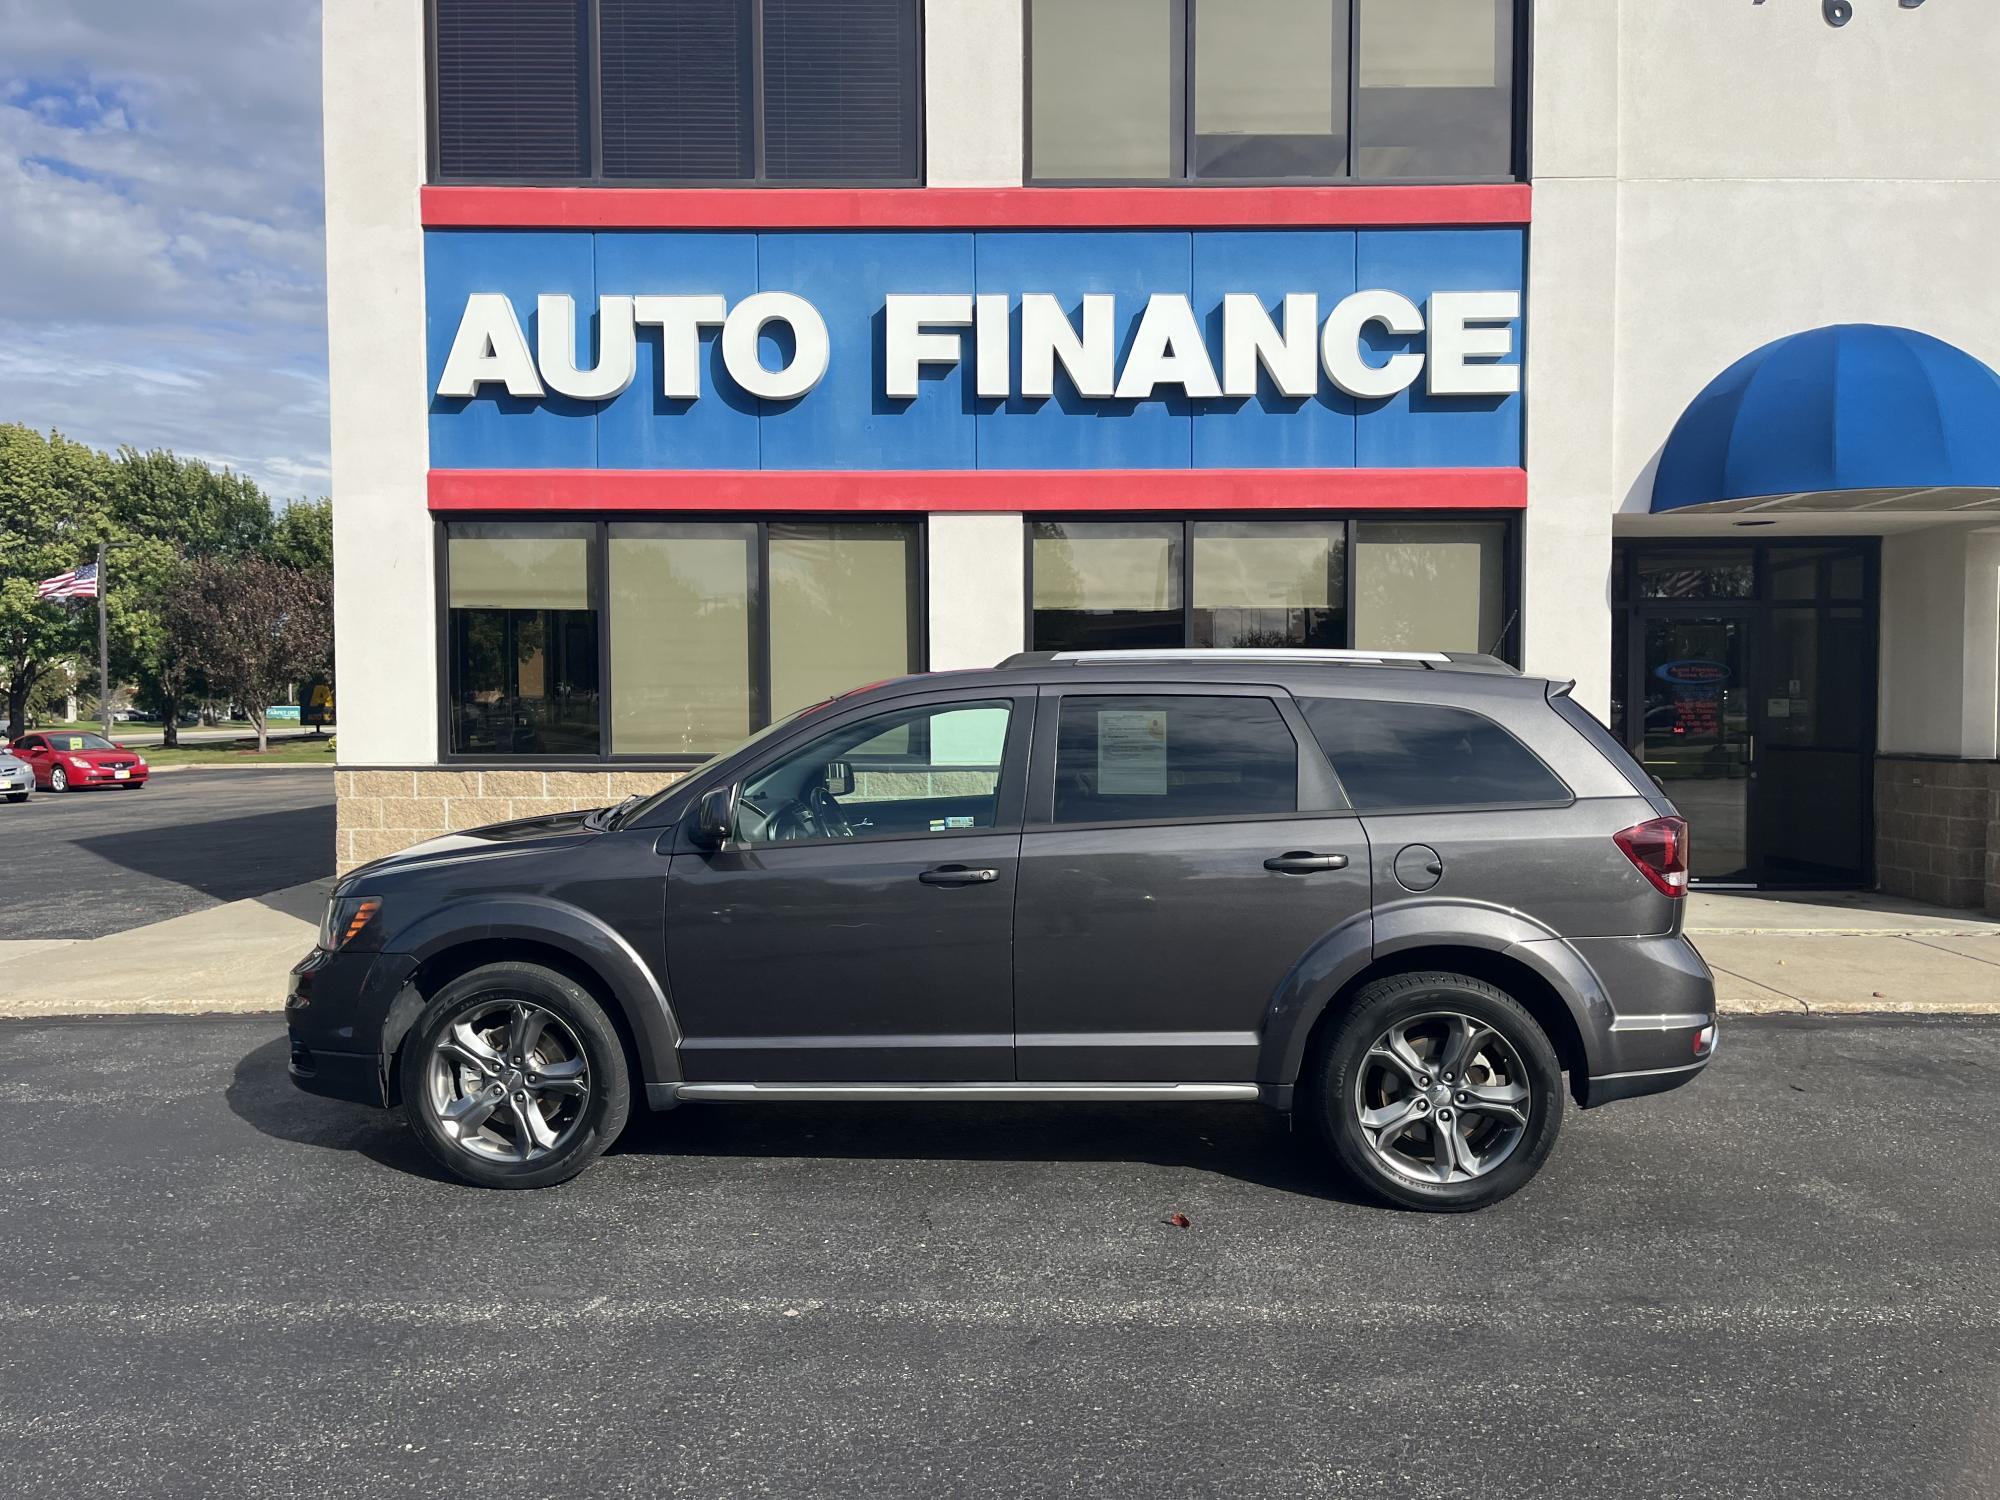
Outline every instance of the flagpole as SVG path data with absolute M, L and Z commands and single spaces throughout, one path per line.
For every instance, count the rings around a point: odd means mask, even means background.
M 107 543 L 100 541 L 96 554 L 96 589 L 100 682 L 100 710 L 102 721 L 102 732 L 107 740 L 111 737 L 113 724 L 109 685 L 106 566 Z

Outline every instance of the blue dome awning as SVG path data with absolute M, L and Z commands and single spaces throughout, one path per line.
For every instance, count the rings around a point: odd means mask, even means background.
M 1654 513 L 1767 497 L 1803 497 L 1830 492 L 2000 491 L 2000 374 L 1963 350 L 1927 334 L 1891 326 L 1846 323 L 1780 338 L 1737 361 L 1697 396 L 1679 419 L 1662 452 L 1650 506 Z

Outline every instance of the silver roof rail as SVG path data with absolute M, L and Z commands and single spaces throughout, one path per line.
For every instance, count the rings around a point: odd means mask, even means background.
M 1141 649 L 1057 652 L 1050 659 L 1055 662 L 1100 663 L 1218 660 L 1302 664 L 1382 665 L 1404 663 L 1432 666 L 1450 665 L 1451 657 L 1439 652 L 1381 651 L 1338 649 L 1220 648 Z

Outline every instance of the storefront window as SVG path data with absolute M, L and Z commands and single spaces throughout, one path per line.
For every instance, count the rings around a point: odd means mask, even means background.
M 1472 178 L 1509 176 L 1514 172 L 1514 21 L 1511 0 L 1358 0 L 1354 172 L 1363 178 Z
M 1502 653 L 1510 645 L 1506 603 L 1506 525 L 1502 522 L 1366 522 L 1357 525 L 1355 570 L 1356 612 L 1355 646 L 1365 649 Z
M 462 524 L 448 532 L 450 745 L 453 753 L 525 755 L 597 755 L 600 746 L 597 623 L 591 583 L 590 527 L 582 525 L 531 527 Z
M 772 523 L 770 528 L 772 713 L 779 716 L 853 687 L 914 671 L 918 666 L 917 609 L 917 531 L 913 525 L 874 523 Z
M 686 755 L 707 752 L 742 739 L 757 724 L 755 609 L 758 589 L 756 525 L 749 523 L 614 524 L 609 530 L 609 576 L 612 752 Z
M 1637 572 L 1638 597 L 1643 599 L 1687 600 L 1749 599 L 1755 593 L 1755 570 L 1750 549 L 1693 548 L 1684 550 L 1647 550 L 1639 556 Z
M 1030 0 L 1030 175 L 1036 181 L 1243 180 L 1254 181 L 1441 178 L 1490 179 L 1516 176 L 1516 0 Z
M 1345 600 L 1345 522 L 1196 522 L 1193 527 L 1193 645 L 1204 647 L 1344 647 L 1347 639 Z
M 449 754 L 483 756 L 702 758 L 805 705 L 871 682 L 921 669 L 921 527 L 913 522 L 707 521 L 676 522 L 452 524 L 446 528 Z M 604 611 L 605 673 L 599 663 L 599 610 Z
M 1352 521 L 1343 518 L 1275 521 L 1033 521 L 1031 534 L 1032 649 L 1058 651 L 1187 647 L 1451 650 L 1516 654 L 1509 622 L 1508 522 Z M 1349 555 L 1353 560 L 1354 600 L 1349 602 Z M 1185 576 L 1189 608 L 1182 608 Z
M 1176 522 L 1072 522 L 1038 521 L 1033 523 L 1032 578 L 1034 650 L 1124 649 L 1183 646 L 1186 630 L 1182 596 L 1183 524 Z
M 920 180 L 919 125 L 922 109 L 919 0 L 594 0 L 433 0 L 435 164 L 440 181 L 575 181 L 685 183 L 914 182 Z

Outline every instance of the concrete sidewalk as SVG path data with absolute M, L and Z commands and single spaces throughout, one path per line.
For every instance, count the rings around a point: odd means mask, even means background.
M 1732 1013 L 2000 1013 L 2000 920 L 1861 893 L 1802 896 L 1698 892 L 1690 897 L 1686 929 L 1715 971 L 1721 1008 Z M 26 1016 L 277 1011 L 281 1008 L 288 968 L 309 950 L 332 881 L 315 882 L 83 942 L 0 942 L 0 1016 Z
M 1690 896 L 1685 928 L 1714 971 L 1722 1009 L 1740 1013 L 2000 1013 L 2000 919 L 1862 892 L 1788 894 L 1697 892 Z
M 328 878 L 93 939 L 0 942 L 0 1017 L 161 1013 L 263 1012 L 281 1010 L 290 967 L 310 950 L 333 881 Z

